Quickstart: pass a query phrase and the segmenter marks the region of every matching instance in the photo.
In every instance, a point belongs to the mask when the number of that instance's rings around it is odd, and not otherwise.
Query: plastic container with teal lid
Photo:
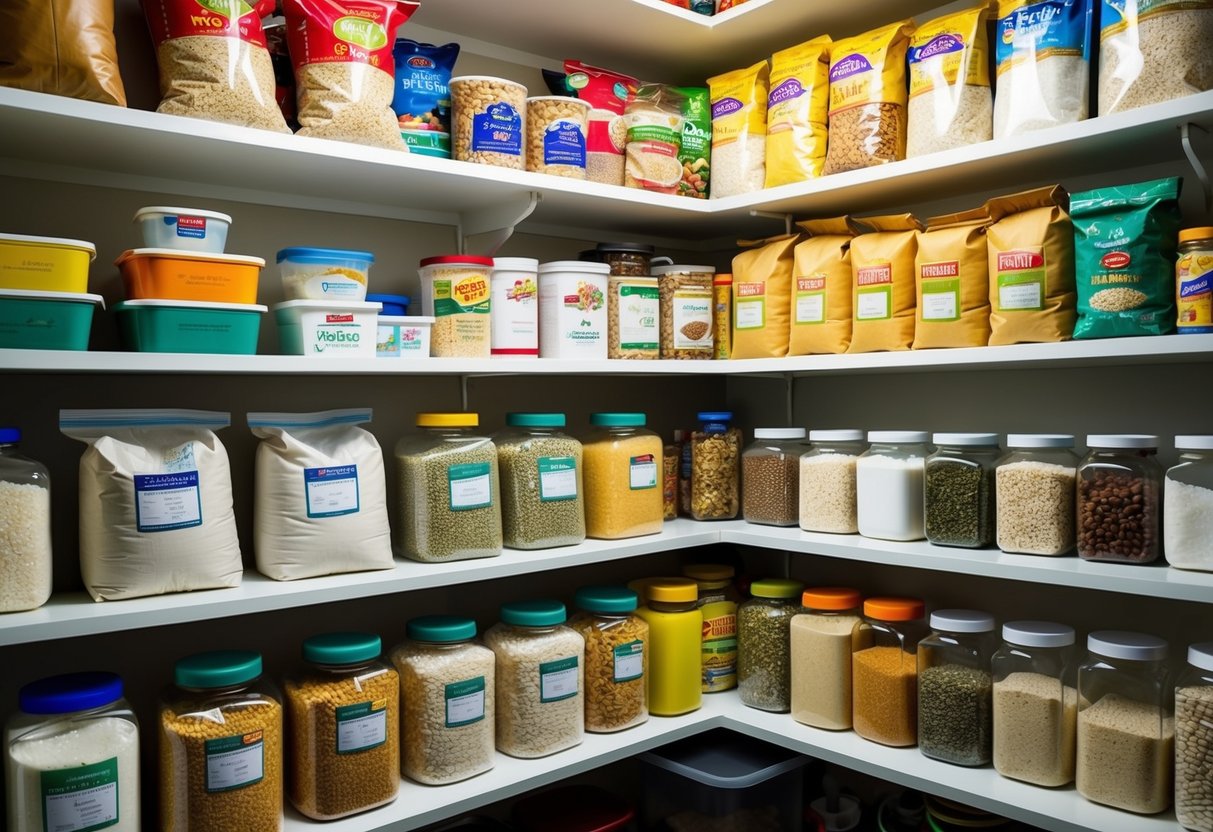
[[[587,731],[603,733],[618,731],[638,725],[648,720],[646,668],[649,646],[649,625],[637,615],[638,597],[632,589],[616,586],[587,586],[577,590],[573,601],[579,612],[569,621],[569,626],[580,633],[585,640],[585,727]]]
[[[1187,654],[1187,666],[1179,678],[1175,693],[1175,743],[1176,747],[1175,804],[1177,819],[1184,828],[1196,832],[1213,832],[1213,779],[1209,776],[1213,768],[1213,641],[1189,646]]]
[[[18,427],[0,427],[0,512],[5,544],[0,550],[0,613],[30,610],[42,606],[50,597],[52,585],[51,502],[49,471],[43,464],[18,452],[23,432]]]
[[[123,696],[123,682],[117,675],[106,672],[89,672],[50,677],[26,685],[18,691],[18,711],[8,719],[5,731],[4,761],[8,832],[44,832],[48,829],[104,829],[120,832],[138,832],[141,828],[139,729],[135,715]]]
[[[992,751],[992,684],[990,664],[996,645],[994,617],[990,613],[961,609],[935,610],[930,617],[931,634],[918,644],[918,738],[920,751],[928,757],[959,765],[980,766],[990,762]]]
[[[164,832],[191,832],[237,828],[249,832],[279,832],[283,826],[283,709],[276,688],[262,677],[262,658],[256,651],[226,650],[196,654],[177,661],[174,671],[175,688],[168,693],[160,708],[160,829]]]
[[[478,433],[479,417],[474,413],[418,413],[415,420],[420,432],[400,439],[395,448],[399,481],[399,527],[401,531],[401,553],[408,558],[424,562],[441,562],[501,555],[503,544],[500,487],[497,448],[491,439]]]
[[[733,414],[728,411],[704,411],[697,414],[702,427],[691,434],[691,514],[695,520],[734,519],[740,510],[740,460],[742,448],[742,431],[732,424]]]
[[[589,538],[615,539],[659,533],[663,526],[662,468],[663,446],[659,435],[645,428],[646,416],[642,413],[596,413],[591,416],[592,429],[583,443],[586,529]]]
[[[791,705],[790,627],[793,617],[801,611],[800,603],[803,587],[802,582],[786,579],[766,579],[753,582],[750,587],[751,598],[738,606],[738,689],[742,703],[750,707],[775,712],[788,712]]]
[[[682,575],[696,582],[698,589],[697,604],[703,617],[702,644],[702,691],[709,694],[736,688],[737,648],[737,607],[742,598],[734,586],[735,568],[726,564],[697,564],[684,566]]]
[[[566,422],[564,413],[509,413],[506,417],[507,428],[494,436],[500,470],[503,532],[504,546],[517,549],[538,549],[579,544],[585,539],[582,444],[562,431]]]
[[[698,606],[698,587],[694,580],[679,578],[652,579],[647,585],[647,603],[636,611],[648,624],[650,629],[650,638],[647,694],[650,713],[661,716],[674,716],[697,710],[702,704],[701,663],[703,616]]]
[[[862,594],[856,589],[838,587],[815,587],[804,590],[801,601],[804,610],[793,617],[790,626],[791,672],[791,712],[794,719],[806,725],[833,730],[844,730],[852,727],[852,655],[854,651],[854,632],[861,621]]]
[[[854,652],[852,657],[853,729],[863,738],[889,746],[914,746],[917,741],[917,644],[926,634],[923,620],[925,604],[916,598],[875,597],[864,600],[863,620],[855,631]]]
[[[1175,437],[1174,444],[1180,455],[1178,464],[1166,470],[1164,483],[1163,546],[1167,561],[1176,568],[1206,571],[1213,571],[1213,494],[1213,435],[1181,435]]]

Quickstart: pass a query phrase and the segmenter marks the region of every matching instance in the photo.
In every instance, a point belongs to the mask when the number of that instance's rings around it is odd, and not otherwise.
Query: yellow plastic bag
[[[909,350],[914,339],[916,298],[914,272],[918,233],[924,227],[909,213],[863,218],[857,221],[871,230],[855,237],[851,244],[854,320],[849,353]]]
[[[919,237],[915,268],[918,317],[915,330],[913,349],[984,346],[989,342],[990,317],[986,229],[991,221],[984,207],[959,213],[930,218]]]
[[[793,277],[789,355],[845,353],[850,343],[852,330],[852,276],[850,256],[850,246],[857,229],[847,216],[830,219],[803,221],[797,225],[811,236],[795,247]]]
[[[711,197],[722,197],[762,190],[765,183],[765,156],[769,68],[765,60],[747,68],[736,70],[708,79],[711,103],[712,123],[712,174]]]
[[[766,188],[821,177],[827,148],[827,127],[829,100],[829,58],[831,39],[827,34],[777,53],[772,56],[768,102],[766,149]]]
[[[758,247],[737,254],[732,261],[733,279],[733,345],[730,357],[734,359],[780,357],[787,355],[789,340],[789,313],[794,254],[794,248],[799,239],[798,233],[775,237],[760,241],[740,241],[738,245]]]

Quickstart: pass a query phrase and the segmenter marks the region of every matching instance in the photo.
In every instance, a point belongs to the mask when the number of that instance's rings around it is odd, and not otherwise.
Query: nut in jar
[[[465,76],[451,79],[449,86],[452,104],[453,156],[458,160],[518,169],[524,169],[523,146],[527,91],[526,87],[510,80],[486,76]]]
[[[526,135],[526,170],[577,179],[586,179],[586,136],[590,108],[587,103],[576,98],[561,96],[544,96],[527,98]]]

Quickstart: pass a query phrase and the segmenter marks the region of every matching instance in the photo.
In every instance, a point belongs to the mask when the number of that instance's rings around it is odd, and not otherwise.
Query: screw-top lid
[[[670,603],[684,603],[698,601],[698,586],[694,581],[675,578],[658,578],[647,583],[646,592],[649,602]]]
[[[867,436],[868,442],[881,443],[926,443],[929,438],[929,433],[925,431],[876,430],[868,432]]]
[[[733,273],[716,273],[713,279],[713,285],[721,286],[730,285],[733,283]]]
[[[631,242],[607,242],[598,244],[595,250],[600,253],[632,253],[644,255],[651,257],[655,252],[655,247],[651,245]]]
[[[1197,240],[1208,239],[1213,238],[1213,227],[1204,226],[1206,227],[1196,227],[1180,230],[1178,234],[1178,242],[1181,243]]]
[[[325,665],[349,665],[362,663],[376,659],[380,656],[382,649],[381,638],[376,634],[360,632],[335,632],[316,635],[308,638],[302,643],[302,655],[304,660],[310,663]]]
[[[518,271],[536,273],[538,266],[538,260],[534,258],[516,257],[493,257],[494,271]]]
[[[1005,623],[1002,628],[1002,636],[1005,641],[1011,644],[1026,647],[1049,648],[1059,648],[1071,646],[1075,643],[1075,630],[1069,626],[1045,621],[1023,620]]]
[[[865,600],[863,606],[863,612],[865,616],[884,621],[914,621],[922,618],[925,611],[925,606],[923,601],[911,598],[891,597],[873,597]]]
[[[174,681],[180,687],[205,689],[230,687],[258,679],[262,672],[262,657],[258,652],[242,650],[221,650],[195,654],[181,659],[176,664],[174,670]]]
[[[837,587],[815,587],[803,590],[802,603],[804,607],[817,610],[841,611],[855,609],[861,606],[862,596],[859,591],[851,588]]]
[[[1089,448],[1112,449],[1157,449],[1159,442],[1159,437],[1154,435],[1134,434],[1126,434],[1122,435],[1087,435],[1086,443]]]
[[[697,419],[702,422],[730,422],[733,418],[733,413],[729,411],[702,411],[697,413]]]
[[[797,598],[802,594],[804,586],[802,582],[789,579],[762,579],[751,583],[750,588],[751,595],[762,598],[781,599]]]
[[[863,441],[865,437],[864,431],[857,429],[826,429],[822,430],[811,430],[808,435],[809,440],[813,442],[856,442]]]
[[[473,619],[446,615],[434,615],[414,618],[406,623],[406,636],[412,640],[424,642],[449,643],[472,640],[476,635],[476,624]]]
[[[597,274],[606,275],[610,272],[610,264],[591,261],[579,260],[562,260],[543,263],[538,266],[537,273],[540,277],[554,272],[564,272]]]
[[[1205,670],[1213,671],[1213,642],[1205,642],[1190,645],[1188,649],[1188,663],[1195,667]]]
[[[1067,434],[1008,434],[1006,442],[1008,448],[1021,448],[1026,449],[1041,448],[1072,448],[1074,444],[1074,436]]]
[[[942,432],[932,434],[932,442],[937,445],[946,446],[977,447],[998,446],[998,434],[990,433],[964,433]]]
[[[932,612],[930,616],[930,625],[933,630],[954,633],[979,633],[992,632],[995,628],[995,621],[994,616],[988,613],[973,610],[957,609],[945,609]]]
[[[626,613],[634,611],[638,605],[638,594],[627,587],[617,586],[588,586],[578,589],[575,594],[574,603],[578,608],[590,613]]]
[[[603,427],[643,427],[646,423],[646,417],[644,413],[632,413],[610,412],[592,414],[590,418],[591,425]]]
[[[780,440],[792,440],[803,439],[807,436],[804,428],[755,428],[753,437],[757,440],[761,439]]]
[[[118,675],[108,672],[95,671],[58,675],[38,680],[25,685],[18,692],[19,709],[28,714],[62,714],[93,709],[113,703],[123,697],[123,683]]]
[[[1110,658],[1140,661],[1154,661],[1166,659],[1168,646],[1164,639],[1152,635],[1127,631],[1102,630],[1090,633],[1087,640],[1087,647],[1090,652]]]
[[[671,264],[653,267],[651,271],[655,275],[681,274],[688,273],[704,273],[714,275],[716,271],[715,267],[704,265]]]
[[[416,427],[434,428],[439,427],[476,427],[480,424],[478,414],[474,413],[416,413]]]
[[[506,417],[506,425],[517,427],[534,427],[561,428],[566,426],[566,418],[564,413],[508,413]]]
[[[1181,451],[1188,450],[1213,450],[1213,435],[1177,435],[1174,439],[1174,445],[1176,449]],[[0,428],[0,442],[4,442],[3,435],[3,430]]]
[[[494,260],[490,257],[486,257],[466,255],[446,255],[442,256],[433,256],[422,259],[419,264],[421,268],[433,265],[465,265],[494,267]]]
[[[726,564],[695,564],[682,567],[682,576],[699,581],[710,582],[731,581],[735,576],[735,568]]]
[[[14,427],[0,427],[0,444],[14,444],[20,442],[22,436],[20,428]]]
[[[566,620],[566,608],[561,601],[544,599],[540,600],[513,602],[501,605],[500,616],[503,623],[519,626],[534,627],[549,627],[563,624]]]

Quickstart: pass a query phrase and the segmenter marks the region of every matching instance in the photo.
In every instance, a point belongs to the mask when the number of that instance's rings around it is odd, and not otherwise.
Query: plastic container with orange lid
[[[698,586],[695,581],[683,578],[659,578],[648,581],[646,589],[647,603],[635,612],[649,624],[649,658],[648,685],[649,713],[661,716],[673,716],[697,710],[702,702],[701,680],[702,614],[698,606]]]
[[[852,713],[854,731],[865,739],[891,746],[914,746],[917,740],[917,645],[927,633],[924,621],[925,605],[921,600],[909,598],[877,597],[867,599],[863,606],[863,620],[855,629],[852,660]]]
[[[87,292],[89,266],[96,256],[95,246],[90,242],[75,239],[7,234],[0,234],[0,289],[7,289],[64,292],[82,294]]]
[[[131,300],[182,300],[242,304],[255,304],[260,273],[266,262],[262,258],[238,255],[185,252],[172,249],[142,248],[126,251],[114,261],[122,274],[127,298]]]
[[[852,727],[852,658],[855,630],[861,622],[860,611],[863,595],[856,589],[840,587],[807,588],[802,595],[803,612],[793,617],[790,626],[791,672],[791,714],[797,721],[811,726],[833,730],[844,730]]]

